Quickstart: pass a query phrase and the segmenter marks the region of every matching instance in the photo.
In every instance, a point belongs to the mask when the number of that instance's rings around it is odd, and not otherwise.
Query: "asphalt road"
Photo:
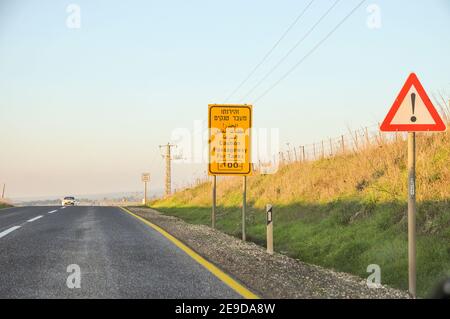
[[[115,207],[22,207],[0,210],[0,298],[240,298],[238,294],[159,233],[132,216]],[[80,266],[80,288],[68,288],[67,279],[71,287],[77,284],[75,266],[68,267],[73,264]]]

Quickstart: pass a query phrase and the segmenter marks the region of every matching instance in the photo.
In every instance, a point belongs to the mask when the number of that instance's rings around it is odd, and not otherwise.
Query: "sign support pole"
[[[147,183],[145,180],[144,185],[144,205],[147,205]]]
[[[415,132],[408,132],[408,249],[409,271],[409,292],[414,299],[416,296],[416,184],[416,175],[415,171],[416,161],[416,149]]]
[[[212,196],[212,205],[211,220],[213,230],[215,228],[216,202],[216,175],[213,175],[213,179]]]
[[[245,241],[246,241],[246,196],[247,180],[247,176],[243,176],[243,197],[242,216],[242,240]]]
[[[408,285],[410,295],[415,299],[417,295],[416,284],[417,279],[416,268],[416,196],[416,132],[431,132],[446,131],[446,126],[427,94],[415,73],[411,73],[408,77],[380,127],[380,131],[395,132],[397,138],[399,132],[408,132],[407,145],[408,143],[408,159],[407,163],[408,175],[408,259]]]

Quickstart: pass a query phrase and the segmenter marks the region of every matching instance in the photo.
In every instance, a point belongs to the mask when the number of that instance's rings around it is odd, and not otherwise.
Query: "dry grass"
[[[248,178],[248,198],[256,208],[262,208],[267,203],[279,204],[283,205],[295,202],[308,202],[321,203],[346,198],[369,198],[374,201],[380,201],[405,200],[407,187],[406,182],[406,165],[407,147],[404,139],[393,143],[374,146],[355,153],[350,153],[316,161],[303,163],[299,162],[280,167],[279,171],[272,175],[256,175]],[[417,134],[417,201],[436,200],[448,200],[450,196],[450,188],[447,184],[450,180],[450,134]],[[196,187],[182,191],[176,194],[167,201],[159,201],[159,203],[168,202],[175,204],[206,206],[211,205],[210,186],[208,182]],[[228,205],[240,204],[241,178],[233,177],[218,177],[218,200]]]

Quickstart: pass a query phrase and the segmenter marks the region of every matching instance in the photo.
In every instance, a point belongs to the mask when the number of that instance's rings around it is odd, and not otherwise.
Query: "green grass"
[[[298,203],[292,206],[274,207],[274,226],[275,250],[306,262],[367,277],[366,269],[369,264],[379,264],[382,272],[382,283],[407,290],[407,267],[408,263],[406,222],[402,217],[406,215],[406,206],[394,202],[378,206],[362,217],[353,217],[365,207],[359,202],[342,202],[338,204],[311,206]],[[450,275],[450,226],[448,223],[442,232],[431,234],[425,232],[424,225],[418,228],[418,253],[417,257],[418,291],[421,296],[426,296],[440,279],[446,275]],[[166,214],[179,217],[190,223],[210,225],[210,207],[187,206],[179,207],[166,207],[156,204],[155,208]],[[241,237],[241,207],[218,207],[217,228],[236,237]],[[247,239],[261,245],[265,245],[265,214],[263,210],[249,206],[247,229]],[[444,212],[449,222],[450,207]]]
[[[11,207],[10,205],[2,203],[0,203],[0,209]]]
[[[258,175],[248,178],[248,200],[247,239],[265,246],[265,204],[270,203],[274,205],[274,240],[275,250],[306,262],[355,274],[367,278],[366,267],[371,264],[378,264],[381,268],[382,283],[406,290],[408,285],[407,219],[406,146],[404,142],[378,145],[356,154],[351,153],[319,161],[286,165],[273,175]],[[418,210],[417,215],[417,286],[419,295],[425,297],[444,276],[450,275],[450,172],[448,165],[450,158],[450,141],[449,133],[429,136],[423,135],[418,136],[417,183]],[[166,214],[179,217],[190,223],[210,225],[211,184],[206,182],[196,187],[179,192],[170,197],[152,202],[153,207]],[[217,228],[236,237],[241,237],[241,178],[219,178],[218,191]]]

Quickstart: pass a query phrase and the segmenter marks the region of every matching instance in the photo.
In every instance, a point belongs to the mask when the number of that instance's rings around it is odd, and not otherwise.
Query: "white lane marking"
[[[61,207],[61,209],[65,209],[67,207]]]
[[[40,215],[31,219],[27,220],[27,222],[32,222],[39,219],[43,217],[44,216]]]
[[[14,226],[0,233],[0,238],[1,238],[12,232],[17,229],[21,228],[21,226]]]
[[[53,210],[49,212],[47,213],[50,214],[57,212],[57,210]]]

